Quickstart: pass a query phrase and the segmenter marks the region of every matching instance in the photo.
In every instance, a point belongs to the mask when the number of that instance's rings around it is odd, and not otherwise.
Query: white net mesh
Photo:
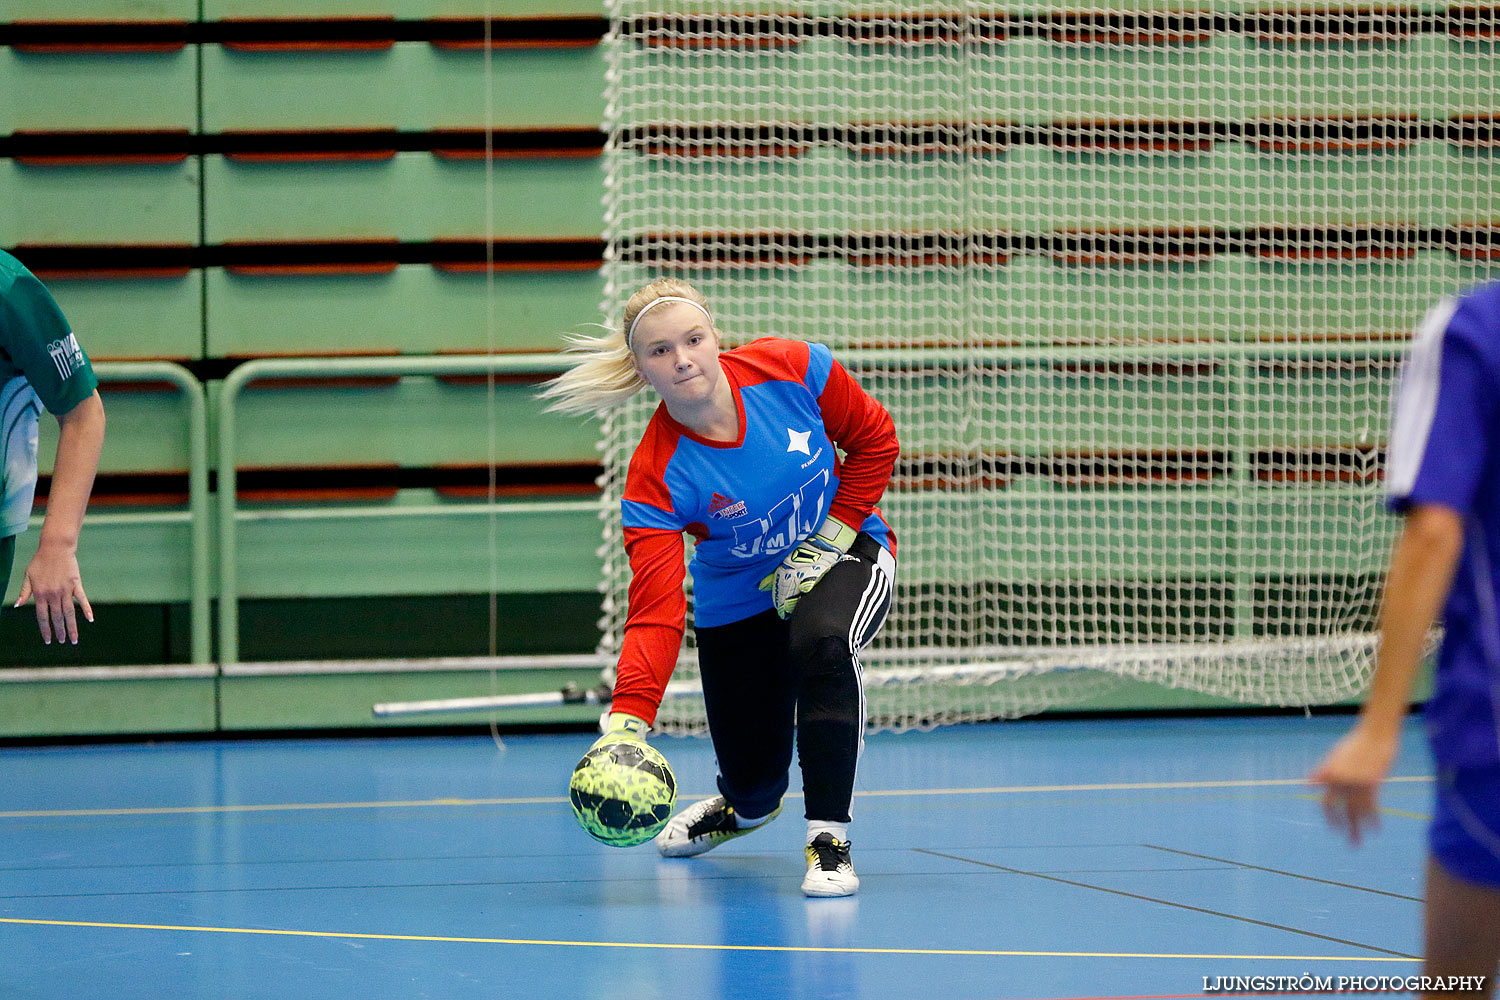
[[[1380,471],[1391,383],[1409,331],[1435,298],[1488,276],[1495,193],[1496,19],[1487,7],[1324,5],[1305,9],[1220,3],[1202,9],[1086,3],[812,3],[784,13],[679,0],[611,0],[608,124],[606,310],[616,317],[630,291],[662,273],[688,277],[706,293],[731,344],[770,334],[823,342],[895,416],[903,452],[883,506],[899,537],[900,586],[888,625],[866,657],[873,724],[896,728],[1015,715],[1091,700],[1133,680],[1264,704],[1319,704],[1351,697],[1367,680],[1378,589],[1395,526],[1382,510]],[[607,422],[607,484],[613,501],[654,399],[641,398]],[[606,526],[606,652],[617,652],[628,576],[616,519]],[[682,699],[662,706],[664,727],[699,728],[702,705]],[[692,676],[691,640],[677,677]]]

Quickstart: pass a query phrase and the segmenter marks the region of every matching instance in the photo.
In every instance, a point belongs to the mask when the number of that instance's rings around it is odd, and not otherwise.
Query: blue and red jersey
[[[1443,299],[1427,316],[1417,334],[1396,391],[1386,476],[1391,508],[1399,511],[1418,504],[1440,504],[1464,516],[1464,546],[1443,615],[1445,635],[1438,659],[1433,692],[1424,713],[1436,761],[1447,768],[1500,763],[1500,565],[1500,284],[1491,284],[1461,298]]]
[[[627,619],[612,709],[653,720],[680,646],[685,624],[684,532],[695,538],[691,566],[695,625],[709,627],[738,621],[772,608],[771,596],[757,587],[830,513],[894,551],[895,539],[876,506],[890,478],[899,447],[891,417],[821,345],[766,337],[718,356],[738,411],[739,439],[734,442],[705,439],[676,422],[662,405],[656,410],[629,465],[622,505],[624,540],[632,571]]]

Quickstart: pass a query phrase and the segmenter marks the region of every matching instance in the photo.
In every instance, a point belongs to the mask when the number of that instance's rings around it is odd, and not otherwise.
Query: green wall
[[[187,366],[208,388],[211,442],[221,379],[244,359],[276,356],[554,351],[563,333],[599,319],[603,165],[590,134],[603,120],[604,59],[598,45],[551,45],[538,18],[595,18],[600,8],[573,0],[504,0],[492,14],[538,25],[534,44],[483,50],[435,44],[431,20],[474,13],[458,0],[30,0],[24,19],[115,22],[118,36],[154,22],[169,42],[122,50],[107,25],[70,47],[0,46],[0,244],[40,270],[95,359],[169,359]],[[255,662],[475,656],[488,651],[493,585],[500,652],[529,656],[592,652],[598,636],[599,527],[586,482],[598,463],[593,425],[542,414],[532,379],[473,382],[416,377],[396,382],[295,383],[252,388],[238,408],[240,487],[280,493],[240,497],[241,660]],[[166,386],[104,387],[110,427],[100,486],[79,556],[99,617],[78,647],[41,647],[25,611],[0,616],[0,736],[366,727],[373,702],[593,683],[593,670],[264,673],[182,669],[106,675],[66,671],[94,666],[187,664],[189,540],[183,495],[188,464],[183,406]],[[1406,155],[1306,160],[1290,187],[1249,144],[1221,144],[1200,156],[1084,156],[1034,144],[975,161],[973,182],[1025,194],[993,204],[985,218],[939,220],[1002,230],[1079,224],[1068,210],[1099,189],[1144,193],[1128,207],[1139,225],[1275,225],[1294,201],[1316,196],[1374,223],[1353,195],[1419,167],[1489,215],[1495,189],[1492,153],[1429,137]],[[1224,298],[1247,340],[1266,335],[1357,337],[1438,285],[1461,285],[1489,273],[1487,262],[1431,246],[1403,258],[1311,266],[1224,254],[1200,265],[1101,272],[1028,255],[995,270],[996,287],[1045,289],[1055,336],[1079,337],[1101,309],[1138,324],[1173,312],[1177,333],[1222,320]],[[1213,82],[1232,48],[1268,80],[1293,75],[1302,94],[1333,92],[1364,73],[1356,59],[1318,76],[1315,61],[1236,37],[1182,52],[1130,46],[1080,53],[1039,37],[1018,39],[1005,52],[1018,82],[1013,105],[980,109],[995,119],[1064,115],[1142,71],[1194,94],[1183,73]],[[736,158],[727,164],[666,157],[648,165],[705,213],[678,223],[707,225],[718,190],[742,192],[739,230],[775,229],[783,205],[755,194],[794,188],[831,209],[848,170],[878,189],[901,180],[886,159],[815,147],[796,157]],[[1095,400],[1117,395],[1112,379],[1017,365],[983,391],[1029,400],[1037,419],[994,428],[989,451],[1061,451],[1097,436]],[[360,48],[248,47],[227,24],[243,18],[341,18],[394,16],[401,31]],[[1172,386],[1123,420],[1150,443],[1176,431],[1195,441],[1228,419],[1194,401],[1222,392],[1217,370]],[[1245,379],[1270,444],[1300,444],[1298,425],[1345,388],[1315,377]],[[493,539],[473,495],[448,486],[493,460],[520,480],[506,501],[575,499],[579,508],[506,523]],[[1192,499],[1121,500],[1101,491],[1063,504],[1116,528],[1146,506],[1190,524]],[[1220,707],[1219,700],[1132,683],[1085,706],[1102,709]],[[796,273],[876,310],[868,267],[820,258]],[[1147,176],[1159,173],[1201,195],[1222,172],[1253,179],[1234,199],[1173,200]],[[1022,552],[974,553],[999,578],[1045,579],[1053,568]],[[756,73],[774,87],[781,53],[726,51],[723,72]],[[915,407],[952,389],[940,374],[904,382],[894,406]],[[1018,309],[991,332],[997,341],[1032,344],[1040,317]],[[1493,52],[1455,48],[1454,72],[1478,87],[1488,79]],[[736,282],[789,282],[790,269],[765,266],[715,275],[730,295]],[[1222,572],[1225,555],[1217,535],[1184,557],[1194,573]],[[1253,533],[1301,515],[1278,492],[1254,513]],[[1146,119],[1214,114],[1168,96],[1135,109]],[[454,150],[489,124],[500,155],[488,163]],[[939,276],[913,285],[939,319],[953,291]],[[1184,555],[1164,542],[1137,573],[1180,572]],[[1246,569],[1270,581],[1288,555],[1266,543]],[[942,432],[914,430],[906,446],[919,457],[944,448]],[[851,122],[887,114],[874,93],[851,96]],[[1291,299],[1355,303],[1323,313],[1286,308]],[[587,720],[590,709],[524,715],[524,719]],[[907,495],[892,506],[920,520],[922,497]],[[1095,537],[1062,538],[1073,554],[1089,553]],[[1366,382],[1383,388],[1391,366],[1372,364]],[[37,535],[23,539],[9,597]],[[1056,498],[1016,492],[1014,510]],[[24,12],[0,4],[0,33]],[[816,336],[812,313],[788,335]],[[496,267],[483,257],[483,237],[495,237]],[[50,457],[56,431],[48,422],[41,450]],[[941,322],[912,336],[942,339]],[[822,100],[816,86],[786,99]]]

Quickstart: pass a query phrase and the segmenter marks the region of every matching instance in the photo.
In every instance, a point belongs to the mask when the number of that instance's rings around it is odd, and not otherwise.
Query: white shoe
[[[662,857],[690,857],[704,853],[728,841],[755,831],[766,825],[780,813],[782,807],[779,803],[764,821],[752,827],[740,829],[733,808],[721,794],[692,805],[672,818],[653,841]]]
[[[850,857],[850,841],[838,841],[831,833],[819,833],[805,848],[808,867],[807,874],[802,884],[802,892],[809,897],[840,897],[854,895],[859,889],[859,880],[854,871]]]

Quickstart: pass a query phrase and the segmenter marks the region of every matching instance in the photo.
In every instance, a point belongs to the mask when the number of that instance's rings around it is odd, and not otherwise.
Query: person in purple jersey
[[[719,766],[718,793],[672,818],[655,842],[664,857],[693,857],[760,827],[780,813],[795,742],[804,780],[807,872],[801,888],[807,896],[846,896],[858,890],[847,839],[855,771],[863,743],[865,705],[859,652],[882,626],[893,593],[895,538],[876,506],[890,479],[899,447],[890,416],[821,345],[768,337],[725,351],[704,297],[686,281],[660,278],[629,297],[619,330],[575,344],[581,360],[543,393],[562,412],[597,413],[650,385],[662,399],[629,465],[622,503],[624,543],[631,567],[628,614],[604,742],[639,738],[654,720],[685,631],[684,534],[692,537],[694,624],[706,714]]]
[[[1392,766],[1427,633],[1440,613],[1446,630],[1437,658],[1433,692],[1424,714],[1437,772],[1434,816],[1430,827],[1425,910],[1425,975],[1435,978],[1484,976],[1484,995],[1490,995],[1500,953],[1500,323],[1499,282],[1439,303],[1422,322],[1397,385],[1386,475],[1391,507],[1405,517],[1386,580],[1380,623],[1380,647],[1372,685],[1356,724],[1309,776],[1323,788],[1323,807],[1329,822],[1356,843],[1378,820],[1377,788]]]

